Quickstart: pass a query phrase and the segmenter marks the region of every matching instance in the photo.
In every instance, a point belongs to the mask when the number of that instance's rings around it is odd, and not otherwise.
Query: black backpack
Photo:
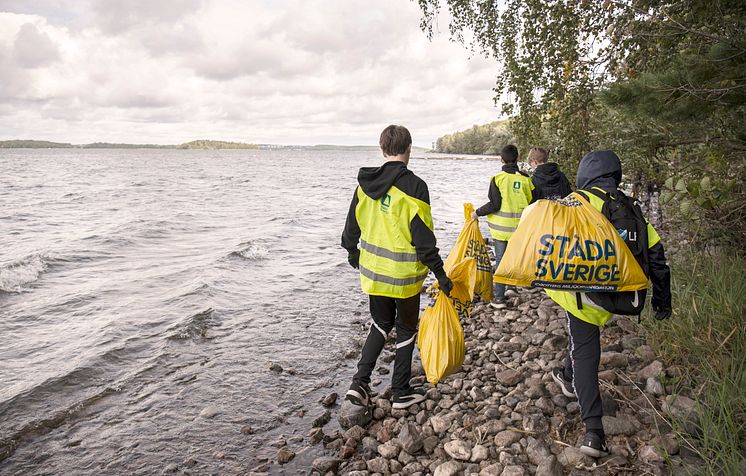
[[[648,242],[647,223],[637,202],[618,190],[608,193],[595,188],[586,191],[595,195],[604,201],[601,212],[614,226],[641,267],[647,277],[649,275],[648,258]],[[647,289],[637,291],[577,293],[578,309],[582,309],[583,302],[600,307],[609,312],[621,315],[639,315],[644,307]],[[578,191],[579,194],[588,200],[585,191]]]

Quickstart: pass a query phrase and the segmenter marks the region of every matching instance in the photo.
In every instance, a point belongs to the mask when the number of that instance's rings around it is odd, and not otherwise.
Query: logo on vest
[[[521,183],[518,181],[514,181],[513,184],[513,189],[515,190],[519,190],[521,187]]]
[[[381,201],[381,211],[388,214],[390,205],[391,200],[391,196],[388,194],[384,194],[381,198],[380,203]]]

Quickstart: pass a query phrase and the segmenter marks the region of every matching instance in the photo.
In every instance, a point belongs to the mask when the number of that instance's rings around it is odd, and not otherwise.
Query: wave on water
[[[210,308],[190,316],[176,327],[171,329],[172,333],[167,338],[171,340],[199,340],[207,338],[207,333],[209,328],[217,324],[214,314],[214,309]]]
[[[45,256],[41,254],[33,254],[23,258],[0,266],[0,292],[13,293],[18,293],[23,291],[27,285],[36,281],[47,268],[48,264]]]
[[[246,243],[242,243],[239,250],[231,252],[230,256],[252,261],[257,261],[267,259],[269,256],[269,249],[261,245],[251,242]]]

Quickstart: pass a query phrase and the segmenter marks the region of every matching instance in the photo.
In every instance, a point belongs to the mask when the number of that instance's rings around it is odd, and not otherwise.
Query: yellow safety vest
[[[374,199],[365,194],[359,186],[357,190],[358,203],[355,212],[361,232],[359,267],[362,291],[367,294],[397,298],[406,298],[419,294],[429,269],[418,259],[412,240],[410,224],[415,215],[419,216],[428,228],[433,229],[433,224],[430,206],[426,203],[408,195],[392,185],[380,199]]]
[[[613,315],[597,305],[587,297],[585,293],[580,293],[582,304],[582,309],[578,309],[577,296],[575,292],[567,291],[552,290],[546,289],[547,295],[564,309],[583,321],[599,326],[603,326]],[[649,248],[660,242],[661,238],[655,229],[648,222],[647,226],[648,242]],[[604,200],[592,193],[586,193],[592,206],[600,212],[603,206]]]
[[[499,172],[493,179],[501,194],[501,205],[500,210],[487,216],[487,220],[491,235],[495,240],[508,241],[517,227],[523,210],[527,207],[531,200],[532,196],[532,190],[535,188],[530,178],[518,173]]]

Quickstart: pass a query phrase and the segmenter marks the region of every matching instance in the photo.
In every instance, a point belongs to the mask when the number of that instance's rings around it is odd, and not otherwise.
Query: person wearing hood
[[[565,396],[578,399],[581,417],[585,425],[586,433],[580,447],[581,452],[592,457],[602,457],[608,455],[602,419],[603,411],[598,382],[598,370],[601,352],[600,341],[600,329],[613,315],[582,297],[582,293],[546,289],[546,294],[566,311],[569,338],[567,358],[564,367],[552,370],[551,375]],[[613,200],[611,194],[616,192],[622,179],[621,159],[611,150],[600,150],[591,152],[584,156],[578,167],[576,185],[580,193],[600,212],[605,200],[597,195]],[[648,252],[648,273],[653,286],[652,306],[657,320],[667,319],[671,314],[670,273],[661,239],[655,229],[648,222],[647,226]]]
[[[389,334],[396,326],[396,347],[392,379],[393,409],[403,409],[424,400],[424,395],[410,387],[411,363],[419,317],[420,293],[429,269],[435,274],[441,290],[448,295],[453,286],[444,269],[434,235],[428,187],[425,182],[408,169],[412,140],[409,132],[404,126],[390,125],[382,131],[379,143],[386,163],[379,167],[362,167],[358,174],[358,185],[353,195],[342,236],[341,244],[348,252],[348,261],[352,267],[359,269],[362,291],[369,295],[369,304],[373,322],[363,348],[356,373],[345,399],[352,404],[366,409],[370,403],[371,391],[369,387],[372,372]]]
[[[527,159],[529,164],[534,171],[531,178],[535,187],[533,195],[533,200],[563,198],[570,194],[572,190],[570,183],[564,173],[560,171],[557,164],[553,162],[547,162],[549,154],[548,150],[542,147],[533,147],[529,152]]]
[[[471,217],[476,219],[480,216],[487,216],[488,225],[493,239],[496,262],[498,267],[506,249],[508,242],[518,225],[522,212],[533,200],[533,192],[534,186],[529,176],[519,170],[518,165],[518,149],[513,145],[507,145],[502,149],[500,154],[503,165],[501,172],[491,178],[488,193],[489,201],[474,212]],[[495,283],[491,306],[497,309],[502,309],[506,307],[505,298],[505,285],[501,283]]]

